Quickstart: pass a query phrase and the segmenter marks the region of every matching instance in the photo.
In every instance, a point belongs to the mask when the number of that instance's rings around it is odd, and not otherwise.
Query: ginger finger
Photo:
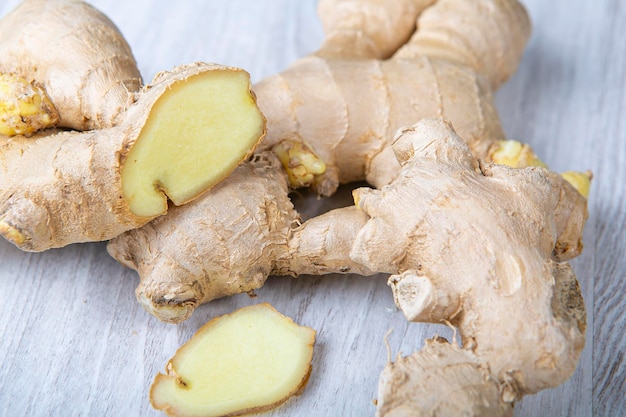
[[[140,228],[112,239],[107,246],[108,252],[117,260],[138,272],[141,280],[136,290],[137,299],[144,308],[163,321],[178,322],[186,319],[198,305],[220,297],[253,290],[261,287],[274,268],[276,254],[286,245],[292,229],[297,227],[298,216],[288,196],[289,192],[286,176],[278,160],[270,153],[263,153],[242,164],[227,178],[198,199],[183,207],[172,207],[166,216],[160,217]]]
[[[184,207],[172,207],[166,216],[158,218],[142,227],[123,234],[111,240],[107,246],[109,254],[126,266],[136,270],[141,278],[136,291],[137,300],[146,310],[162,321],[176,323],[187,319],[199,305],[217,298],[258,289],[270,275],[289,275],[337,273],[357,273],[368,275],[374,273],[349,260],[350,247],[355,234],[366,222],[367,216],[353,207],[344,211],[331,212],[300,224],[299,217],[289,197],[288,179],[278,159],[270,152],[265,152],[238,166],[232,174],[209,192]]]
[[[447,123],[436,120],[425,120],[401,132],[393,145],[403,169],[395,181],[379,190],[370,190],[359,199],[360,208],[371,217],[356,235],[350,255],[352,260],[372,270],[392,272],[389,282],[397,305],[409,320],[451,324],[457,327],[464,347],[486,373],[495,377],[504,402],[511,403],[525,395],[563,383],[574,371],[584,345],[585,309],[576,278],[568,264],[560,261],[580,252],[579,240],[587,214],[586,199],[557,174],[541,167],[518,169],[497,165],[478,167],[468,148]],[[407,392],[393,390],[395,384],[408,382],[385,379],[381,388],[386,396],[379,404],[379,415],[394,415],[392,410],[400,404],[427,403]],[[473,407],[483,403],[487,396],[478,396],[470,404],[451,397],[441,399],[451,415],[472,414]],[[446,377],[457,382],[463,379],[462,368],[449,370],[459,375]],[[423,385],[414,395],[429,396],[432,389]],[[424,353],[418,356],[426,363],[436,359]],[[468,386],[469,391],[480,391],[480,387]],[[383,405],[397,404],[390,409]],[[421,384],[416,380],[407,384]]]
[[[282,73],[269,77],[256,84],[254,88],[259,100],[259,106],[268,119],[268,133],[260,149],[270,149],[285,139],[300,140],[322,159],[328,169],[312,184],[317,193],[323,196],[333,195],[339,184],[365,180],[378,188],[388,183],[398,174],[399,166],[390,147],[390,141],[400,127],[411,125],[424,118],[438,117],[450,120],[477,158],[485,158],[492,144],[505,138],[493,100],[494,91],[517,67],[530,32],[529,19],[523,7],[516,1],[483,0],[479,1],[440,0],[436,2],[423,1],[371,2],[355,2],[348,0],[327,0],[320,4],[320,18],[329,31],[319,52],[298,60]],[[360,36],[366,39],[388,27],[394,28],[389,37],[394,40],[380,40],[381,45],[395,45],[382,55],[392,55],[387,59],[378,59],[377,53],[352,56],[359,48]],[[407,35],[407,27],[418,27],[405,45],[399,44]],[[406,16],[417,18],[417,24],[408,26],[403,23]],[[373,15],[372,9],[381,8],[386,12]],[[402,18],[397,15],[398,10],[404,10]],[[456,22],[452,28],[447,22]]]

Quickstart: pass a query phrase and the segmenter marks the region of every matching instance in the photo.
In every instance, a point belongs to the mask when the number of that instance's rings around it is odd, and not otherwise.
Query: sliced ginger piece
[[[178,206],[187,203],[230,174],[239,163],[251,153],[265,132],[265,119],[256,106],[254,95],[250,92],[249,75],[243,71],[226,70],[205,72],[175,83],[152,107],[151,113],[140,134],[125,160],[122,172],[123,191],[132,212],[138,216],[149,217],[164,213],[167,209],[167,198]]]
[[[230,314],[215,318],[202,327],[194,336],[175,353],[166,366],[166,374],[157,374],[150,391],[150,399],[153,406],[171,416],[207,417],[237,415],[271,409],[281,404],[304,388],[310,374],[315,331],[307,327],[300,326],[274,309],[270,304],[264,303],[240,309]]]

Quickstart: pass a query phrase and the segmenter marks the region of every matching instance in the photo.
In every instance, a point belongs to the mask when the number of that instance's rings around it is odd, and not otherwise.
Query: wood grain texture
[[[373,416],[378,375],[388,358],[383,336],[392,328],[388,341],[393,352],[409,353],[421,347],[423,339],[435,334],[452,335],[446,327],[407,323],[394,306],[384,277],[337,276],[270,279],[253,300],[244,295],[219,300],[199,308],[189,321],[176,326],[163,324],[145,313],[133,297],[138,277],[107,256],[104,243],[82,244],[38,254],[23,253],[2,240],[0,245],[0,416],[161,416],[149,405],[147,396],[150,383],[176,349],[210,318],[252,303],[267,301],[300,323],[319,330],[311,380],[303,394],[264,416]],[[626,67],[626,4],[620,0],[593,2],[586,0],[524,0],[533,20],[534,34],[519,71],[496,97],[507,135],[531,144],[553,170],[590,169],[594,174],[589,220],[585,233],[585,253],[572,263],[582,286],[588,310],[588,341],[575,377],[560,387],[524,399],[516,408],[516,416],[623,416],[626,409],[626,331],[626,238],[626,198],[623,180],[626,176]],[[318,46],[323,35],[315,14],[316,0],[147,1],[93,0],[119,27],[133,49],[145,80],[178,64],[202,60],[244,67],[256,81],[281,69]],[[3,0],[0,4],[0,17],[10,11],[19,1]],[[330,204],[341,204],[350,198],[345,194]],[[317,204],[314,210],[325,210],[324,204]]]

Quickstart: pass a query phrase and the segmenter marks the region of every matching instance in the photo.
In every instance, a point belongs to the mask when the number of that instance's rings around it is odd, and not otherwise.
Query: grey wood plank
[[[555,170],[589,169],[595,174],[589,204],[590,215],[584,238],[586,248],[584,254],[573,263],[582,285],[587,305],[589,322],[588,339],[581,363],[574,378],[562,387],[539,395],[537,408],[525,399],[517,409],[521,412],[529,405],[528,415],[537,415],[543,410],[546,415],[577,415],[612,416],[622,415],[626,402],[626,370],[622,360],[625,348],[623,303],[625,269],[622,259],[624,239],[621,233],[624,224],[623,187],[620,179],[624,174],[624,158],[626,146],[626,131],[624,127],[624,36],[620,29],[626,13],[623,3],[618,1],[594,2],[526,1],[534,22],[534,35],[518,74],[503,90],[498,102],[505,126],[511,136],[529,141]],[[570,386],[577,394],[559,395]],[[560,405],[554,408],[553,398]]]

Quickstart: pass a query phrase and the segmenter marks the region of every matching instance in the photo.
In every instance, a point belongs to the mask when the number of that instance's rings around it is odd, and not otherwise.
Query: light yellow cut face
[[[126,158],[122,171],[123,192],[131,210],[136,216],[151,217],[167,212],[167,198],[177,205],[181,205],[195,198],[224,178],[251,152],[264,133],[265,121],[257,107],[253,96],[250,91],[248,74],[243,71],[222,70],[205,72],[176,83],[157,100],[138,138]]]
[[[249,411],[268,409],[280,404],[297,392],[306,384],[310,371],[315,333],[312,329],[295,324],[292,320],[280,314],[267,303],[241,309],[232,314],[220,317],[208,323],[178,351],[168,364],[167,375],[159,374],[155,379],[150,392],[152,405],[172,416],[215,416],[234,415]]]

